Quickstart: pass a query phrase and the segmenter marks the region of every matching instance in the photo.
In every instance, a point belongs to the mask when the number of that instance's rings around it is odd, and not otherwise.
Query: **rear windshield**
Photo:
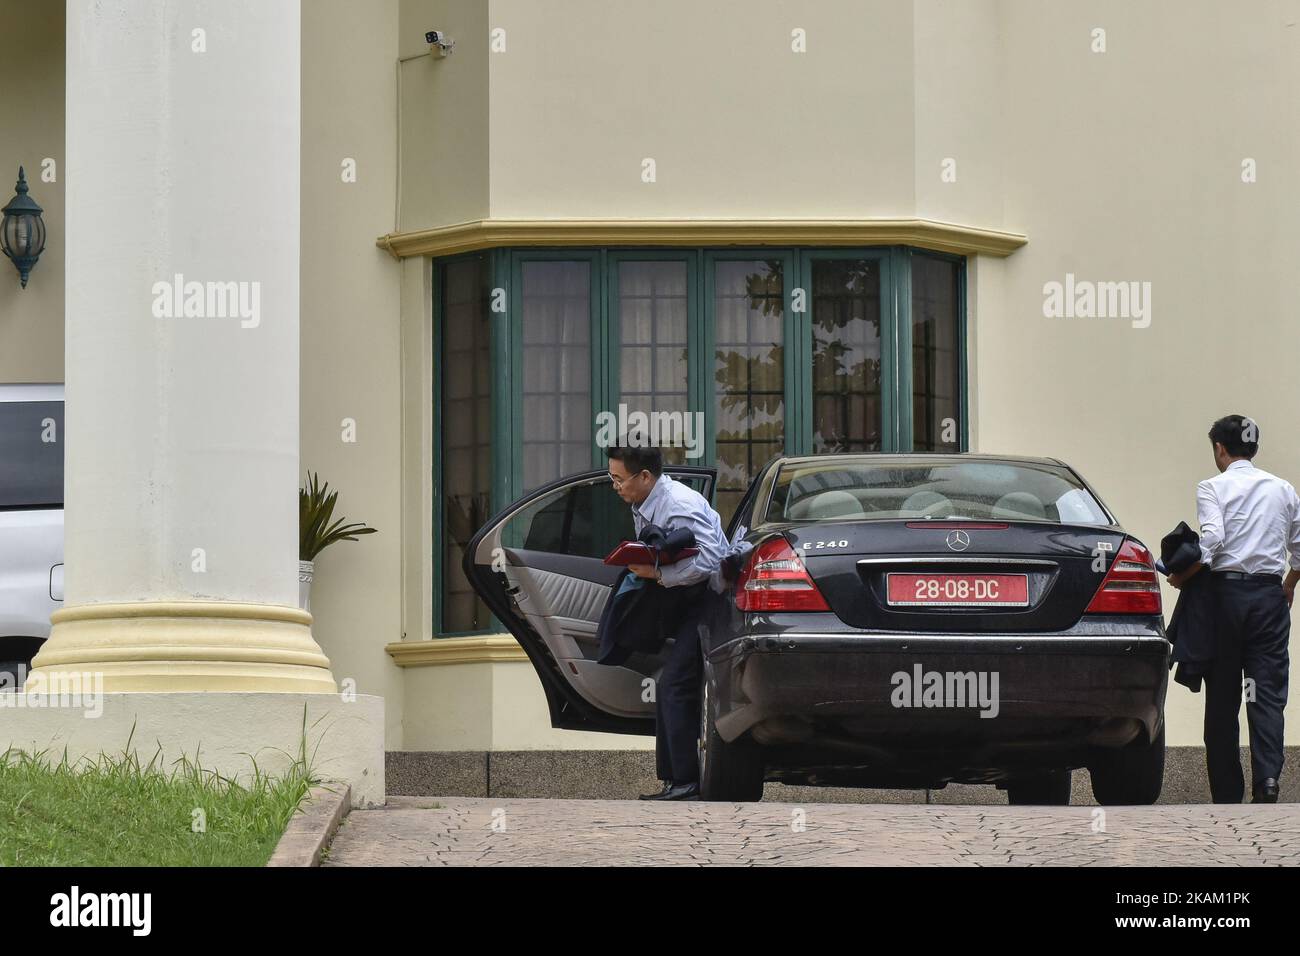
[[[63,507],[63,402],[0,402],[0,510]]]
[[[834,519],[998,519],[1105,525],[1111,523],[1100,504],[1067,468],[1045,464],[955,460],[951,463],[815,462],[780,467],[766,517],[767,522],[808,521]]]

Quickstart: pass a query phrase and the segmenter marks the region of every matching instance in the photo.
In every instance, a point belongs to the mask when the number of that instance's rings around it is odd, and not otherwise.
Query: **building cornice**
[[[508,634],[495,634],[395,642],[387,644],[385,648],[398,666],[405,667],[437,666],[455,664],[493,662],[527,662],[527,655],[514,637]]]
[[[838,246],[908,245],[954,254],[1005,257],[1027,243],[1027,236],[1011,232],[916,218],[910,219],[548,219],[526,220],[486,219],[381,236],[376,242],[397,259],[414,256],[444,256],[501,246],[537,246],[546,247],[628,245],[675,246]]]

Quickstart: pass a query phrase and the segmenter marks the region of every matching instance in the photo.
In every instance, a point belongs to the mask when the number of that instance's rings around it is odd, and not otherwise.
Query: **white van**
[[[62,385],[0,385],[0,671],[14,675],[27,666],[50,632],[50,614],[63,604],[64,389]],[[15,679],[9,676],[4,682],[11,688]]]

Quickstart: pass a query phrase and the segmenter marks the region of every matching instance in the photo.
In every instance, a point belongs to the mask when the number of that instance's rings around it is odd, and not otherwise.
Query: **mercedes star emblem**
[[[946,536],[946,543],[949,548],[954,551],[964,551],[969,547],[970,543],[969,535],[964,530],[953,530]]]

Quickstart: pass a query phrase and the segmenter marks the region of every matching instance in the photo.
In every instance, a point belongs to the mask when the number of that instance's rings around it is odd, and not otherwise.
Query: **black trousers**
[[[676,783],[694,782],[699,780],[698,746],[700,723],[702,664],[700,633],[712,605],[713,593],[705,587],[684,612],[674,632],[674,639],[656,685],[656,772],[659,779]]]
[[[1283,762],[1283,712],[1288,695],[1290,614],[1279,579],[1230,580],[1214,577],[1216,596],[1216,654],[1205,680],[1206,696],[1204,739],[1212,799],[1216,803],[1241,803],[1245,791],[1239,748],[1239,714],[1243,696],[1243,676],[1253,682],[1253,701],[1248,687],[1246,698],[1253,784],[1268,778],[1280,779]]]

